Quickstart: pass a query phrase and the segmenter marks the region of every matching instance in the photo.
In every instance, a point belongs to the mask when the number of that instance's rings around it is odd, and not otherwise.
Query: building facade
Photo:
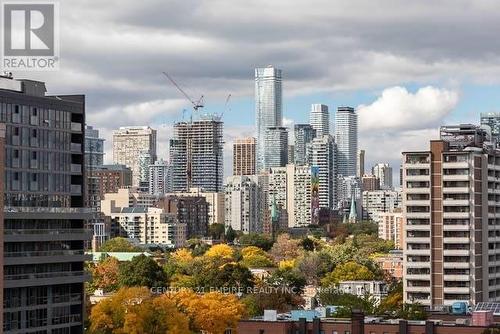
[[[225,224],[226,228],[230,226],[233,230],[243,232],[244,234],[253,233],[262,233],[263,229],[262,221],[263,219],[263,210],[265,210],[265,205],[261,186],[258,177],[254,175],[240,175],[238,176],[232,176],[227,178],[225,188]]]
[[[365,150],[360,150],[358,151],[357,160],[357,171],[356,175],[359,179],[360,178],[364,175],[365,175]]]
[[[316,130],[309,124],[295,124],[294,129],[295,144],[294,147],[294,163],[297,165],[305,165],[309,163],[311,147],[312,140],[316,137]]]
[[[316,132],[316,136],[321,137],[326,135],[330,135],[329,122],[330,123],[328,106],[321,104],[312,104],[310,114],[310,124],[315,131]]]
[[[267,170],[274,167],[284,167],[288,162],[288,133],[287,128],[281,127],[268,127],[265,133],[264,144],[265,149],[264,156],[264,162],[263,169]]]
[[[363,175],[361,179],[362,185],[362,190],[365,191],[371,191],[380,190],[380,180],[374,175],[365,175],[367,174]]]
[[[269,65],[267,68],[255,68],[255,104],[257,151],[257,158],[256,167],[258,172],[264,169],[265,143],[266,132],[269,127],[282,127],[282,71]]]
[[[374,191],[363,191],[362,196],[362,203],[363,211],[362,215],[363,219],[369,219],[378,222],[380,213],[389,212],[393,212],[396,208],[401,208],[402,200],[402,195],[400,191],[386,190],[378,190]]]
[[[253,137],[249,137],[245,138],[236,139],[233,145],[233,175],[256,175],[256,139]]]
[[[84,282],[89,279],[84,270],[84,262],[89,259],[84,253],[84,242],[90,240],[91,234],[85,227],[85,221],[91,218],[91,213],[83,207],[86,195],[85,186],[84,146],[85,130],[85,99],[84,95],[48,96],[43,82],[0,77],[0,122],[5,123],[5,148],[1,156],[5,155],[4,199],[3,252],[3,316],[3,333],[83,333],[84,299]]]
[[[116,193],[119,189],[123,188],[127,188],[132,186],[132,170],[124,165],[104,165],[98,168],[97,168],[92,171],[93,177],[96,179],[97,195],[98,193],[99,203],[96,203],[95,207],[100,209],[100,202],[104,197],[105,193]]]
[[[401,209],[395,209],[391,212],[382,212],[378,213],[378,237],[384,240],[393,241],[395,249],[403,249],[404,233],[403,229],[404,225],[403,220],[403,215]]]
[[[145,152],[149,153],[151,161],[156,161],[157,151],[157,131],[147,126],[140,126],[138,127],[121,127],[117,130],[113,131],[113,163],[126,165],[128,167],[132,170],[133,177],[132,182],[133,186],[139,186],[140,178],[140,155]]]
[[[495,142],[497,147],[498,146],[500,145],[500,113],[498,112],[488,112],[486,113],[481,113],[480,116],[480,121],[481,125],[485,125],[489,127],[490,129],[491,137],[491,141]]]
[[[168,178],[169,176],[169,166],[167,162],[162,159],[160,159],[153,164],[149,165],[149,184],[148,186],[150,194],[158,195],[162,195],[171,191],[173,189],[169,189],[169,185],[170,183]]]
[[[357,172],[356,163],[357,165],[358,141],[358,120],[354,108],[348,107],[338,107],[335,119],[335,139],[338,149],[338,174],[345,176],[355,176]]]
[[[320,208],[335,209],[337,202],[337,147],[332,136],[326,135],[328,136],[319,137],[315,138],[312,143],[312,157],[311,162],[312,166],[317,168],[318,172],[318,176],[319,190],[318,189],[319,205]]]
[[[208,221],[208,225],[217,224],[225,224],[224,214],[225,210],[224,205],[224,192],[207,192],[200,188],[190,188],[189,192],[177,193],[170,193],[166,195],[170,196],[193,197],[203,197],[207,203]]]
[[[174,138],[170,140],[170,160],[172,179],[172,192],[186,192],[193,187],[201,188],[209,192],[223,192],[223,123],[215,117],[208,116],[191,122],[179,122],[174,125]]]
[[[372,169],[372,174],[379,179],[379,189],[390,190],[388,189],[393,189],[393,170],[391,166],[389,164],[385,163],[377,163]]]
[[[187,228],[186,233],[186,239],[197,238],[202,238],[208,236],[208,204],[204,197],[200,196],[187,196],[169,195],[164,197],[163,197],[157,202],[156,206],[163,209],[167,213],[171,213],[175,215],[180,224],[185,224]]]
[[[405,230],[404,253],[405,257],[404,296],[405,301],[417,301],[424,305],[449,305],[456,301],[467,301],[473,305],[479,302],[500,301],[500,283],[496,276],[500,269],[497,259],[500,258],[500,243],[496,240],[500,233],[498,226],[500,219],[499,211],[500,167],[500,153],[493,144],[485,141],[486,133],[483,129],[472,125],[441,127],[441,140],[430,140],[430,149],[426,151],[403,152],[403,213],[405,221]]]

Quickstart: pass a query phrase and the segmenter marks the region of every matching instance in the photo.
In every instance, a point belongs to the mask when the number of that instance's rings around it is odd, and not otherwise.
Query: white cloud
[[[406,88],[397,86],[385,89],[377,100],[369,105],[362,105],[358,106],[358,111],[360,122],[360,130],[362,133],[370,130],[415,130],[426,129],[437,124],[454,109],[458,102],[459,98],[458,93],[455,91],[428,86],[419,89],[414,93],[409,92]]]

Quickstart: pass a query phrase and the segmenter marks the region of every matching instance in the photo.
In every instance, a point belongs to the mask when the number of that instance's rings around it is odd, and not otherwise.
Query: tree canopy
[[[100,252],[141,252],[142,250],[140,247],[134,246],[131,242],[124,238],[120,237],[115,237],[104,242],[100,248]]]

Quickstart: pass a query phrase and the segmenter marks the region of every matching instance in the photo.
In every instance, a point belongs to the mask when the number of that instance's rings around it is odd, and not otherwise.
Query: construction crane
[[[230,110],[229,103],[231,96],[231,94],[229,94],[226,99],[225,102],[224,107],[222,112],[219,116],[219,118],[221,121],[223,117],[226,110]]]
[[[173,79],[170,75],[165,72],[162,72],[168,79],[184,96],[192,105],[195,112],[199,111],[197,110],[204,107],[204,98],[203,94],[198,100],[199,101],[194,101]]]

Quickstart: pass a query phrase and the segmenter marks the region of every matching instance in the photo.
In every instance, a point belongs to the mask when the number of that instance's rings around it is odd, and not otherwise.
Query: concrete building
[[[482,126],[488,126],[490,131],[491,137],[491,141],[495,142],[497,147],[500,145],[500,113],[498,112],[489,112],[485,113],[481,113],[480,116],[480,122]]]
[[[374,175],[365,175],[367,174],[363,175],[361,179],[362,183],[362,187],[363,191],[371,191],[380,190],[380,180]]]
[[[96,181],[96,191],[99,202],[92,207],[100,208],[100,202],[104,197],[105,193],[116,193],[119,189],[124,188],[128,188],[132,186],[132,170],[124,165],[102,165],[102,167],[96,168],[92,171],[92,175]]]
[[[28,80],[16,80],[5,76],[0,78],[0,122],[5,123],[5,147],[0,155],[5,169],[5,178],[2,173],[4,196],[3,253],[3,333],[83,333],[84,303],[84,282],[90,278],[84,270],[84,261],[91,259],[84,254],[84,242],[90,240],[91,234],[85,227],[85,221],[92,217],[88,209],[84,208],[86,194],[85,187],[84,145],[85,133],[85,95],[68,95],[48,96],[43,82]]]
[[[151,155],[150,152],[144,151],[139,153],[139,182],[138,186],[140,190],[145,192],[149,192],[150,174],[149,175],[150,170],[150,166],[154,164],[156,162]]]
[[[227,178],[225,188],[225,227],[231,226],[235,231],[240,231],[246,234],[253,232],[262,233],[263,229],[262,221],[266,203],[264,201],[262,189],[257,175],[240,175],[238,176],[232,176]]]
[[[400,191],[386,190],[378,190],[374,191],[363,191],[362,196],[363,197],[362,201],[363,213],[362,215],[363,219],[368,219],[373,220],[378,223],[379,215],[381,213],[388,212],[392,212],[396,209],[401,207],[402,200],[401,197],[402,195]]]
[[[214,116],[207,116],[191,122],[179,122],[174,125],[174,138],[170,140],[170,163],[172,171],[172,188],[173,192],[185,192],[194,187],[201,188],[209,192],[223,192],[223,123]]]
[[[404,233],[404,228],[403,215],[400,209],[395,209],[391,212],[379,212],[377,220],[378,220],[378,237],[384,240],[393,241],[396,249],[403,249]]]
[[[150,194],[158,195],[162,195],[171,191],[173,189],[169,189],[169,184],[171,184],[168,179],[169,175],[169,166],[167,162],[162,159],[160,159],[153,164],[149,165],[149,184],[148,186]]]
[[[225,214],[224,201],[224,192],[207,192],[200,188],[190,188],[189,192],[177,193],[170,193],[166,195],[169,196],[192,197],[203,197],[208,205],[207,209],[208,217],[208,225],[217,224],[224,224],[225,220],[224,216]]]
[[[233,175],[256,175],[256,139],[253,137],[246,138],[236,139],[233,145]]]
[[[335,139],[338,149],[338,174],[345,176],[355,176],[357,172],[358,137],[358,124],[357,115],[354,110],[354,108],[348,107],[338,107],[335,119]]]
[[[343,176],[337,176],[337,207],[339,211],[339,214],[343,216],[349,213],[352,205],[352,201],[354,201],[355,211],[357,217],[362,217],[362,186],[359,178],[352,176],[347,177]]]
[[[160,197],[148,193],[140,192],[135,189],[125,188],[120,188],[117,192],[109,193],[104,194],[103,199],[100,206],[102,213],[106,216],[111,216],[112,213],[119,211],[120,208],[134,207],[138,207],[145,208],[154,207],[156,203]]]
[[[162,198],[157,202],[156,206],[165,210],[166,213],[171,213],[175,215],[180,224],[183,224],[187,226],[186,239],[197,238],[202,238],[208,236],[208,204],[204,197],[200,196],[187,196],[169,195]]]
[[[316,137],[316,130],[309,124],[295,124],[294,129],[295,144],[294,147],[294,163],[299,166],[308,164],[309,160],[309,156],[311,148],[311,144],[312,140]]]
[[[330,135],[329,121],[330,123],[328,106],[321,104],[312,104],[310,114],[310,124],[315,131],[317,137],[321,137],[326,135]]]
[[[387,296],[388,292],[388,286],[386,282],[382,281],[341,281],[338,285],[338,289],[342,292],[352,294],[358,297],[364,297],[367,295],[374,300],[377,305]]]
[[[332,136],[326,135],[328,136],[318,137],[312,141],[312,155],[311,164],[318,169],[319,191],[319,204],[320,208],[325,208],[332,209],[336,208],[337,200],[337,147]]]
[[[379,266],[380,268],[392,277],[399,280],[403,278],[403,250],[392,250],[389,254],[381,256],[375,257],[374,260]]]
[[[132,126],[130,127],[121,127],[117,130],[113,131],[113,163],[126,165],[127,167],[131,168],[133,176],[132,182],[133,186],[139,186],[140,176],[140,162],[139,158],[143,152],[148,152],[150,155],[150,161],[156,161],[157,151],[157,131],[147,126]]]
[[[500,271],[500,266],[497,260],[500,256],[499,228],[500,151],[487,141],[487,132],[478,126],[464,125],[442,127],[440,133],[441,140],[430,140],[430,150],[407,152],[403,152],[403,213],[405,221],[405,230],[404,253],[405,257],[404,296],[405,301],[417,301],[424,305],[449,305],[456,301],[467,301],[474,306],[479,302],[500,301],[500,284],[495,275]]]
[[[288,162],[288,132],[287,128],[283,127],[269,127],[266,131],[264,137],[264,146],[265,150],[264,155],[264,162],[263,169],[266,170],[273,167],[284,167]]]
[[[289,163],[286,167],[272,168],[269,174],[269,195],[276,203],[283,213],[287,215],[287,226],[291,228],[308,226],[312,223],[311,200],[312,193],[311,178],[311,166],[299,166]]]
[[[359,179],[360,178],[364,175],[365,175],[365,150],[359,150],[357,156],[357,171],[356,175]]]
[[[282,127],[282,71],[270,65],[267,68],[255,68],[255,105],[257,149],[257,160],[256,164],[257,172],[262,171],[265,167],[265,144],[266,132],[269,127]]]
[[[377,163],[372,169],[372,174],[379,179],[379,189],[381,189],[388,190],[393,189],[393,171],[389,164],[385,163]]]

